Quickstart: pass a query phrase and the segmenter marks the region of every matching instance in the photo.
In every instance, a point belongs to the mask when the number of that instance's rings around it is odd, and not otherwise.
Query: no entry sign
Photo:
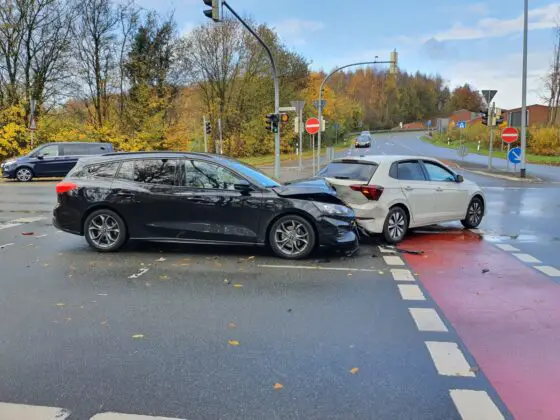
[[[518,140],[519,135],[517,129],[512,127],[508,127],[502,131],[501,137],[502,139],[505,143],[512,143]]]
[[[319,132],[320,126],[319,120],[316,118],[310,118],[306,121],[305,128],[308,134],[315,134]]]

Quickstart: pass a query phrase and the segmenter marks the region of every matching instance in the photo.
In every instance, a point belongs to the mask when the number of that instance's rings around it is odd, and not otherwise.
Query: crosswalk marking
[[[6,403],[0,403],[0,420],[64,420],[68,418],[70,414],[69,411],[61,408],[53,407],[36,406],[30,405]]]
[[[502,420],[505,418],[489,396],[486,391],[481,391],[461,389],[450,389],[450,395],[460,415],[463,420]]]
[[[530,263],[541,263],[541,261],[534,257],[528,254],[524,253],[515,253],[511,254],[513,255],[521,261],[523,262]]]
[[[518,252],[521,251],[517,248],[511,245],[507,244],[496,244],[496,246],[504,251],[513,252]]]
[[[534,266],[534,268],[551,277],[560,277],[560,270],[559,270],[554,267],[550,266]]]
[[[404,281],[413,282],[416,280],[415,279],[409,269],[390,269],[391,273],[395,281]]]
[[[405,264],[403,260],[398,256],[383,256],[383,258],[385,262],[387,265],[404,266]]]
[[[413,300],[417,301],[421,300],[422,301],[426,299],[421,289],[416,285],[407,285],[399,284],[398,287],[400,293],[403,300]]]
[[[436,332],[448,332],[447,328],[435,310],[431,308],[408,308],[417,326],[419,331]]]
[[[427,341],[425,343],[439,374],[446,376],[453,376],[474,377],[475,375],[457,344],[453,342],[441,342]]]

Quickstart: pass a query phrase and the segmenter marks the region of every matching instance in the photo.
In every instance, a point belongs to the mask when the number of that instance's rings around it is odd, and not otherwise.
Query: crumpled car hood
[[[314,201],[337,204],[344,204],[336,194],[336,190],[323,178],[308,178],[310,179],[298,180],[290,182],[278,187],[274,187],[273,189],[279,196]]]

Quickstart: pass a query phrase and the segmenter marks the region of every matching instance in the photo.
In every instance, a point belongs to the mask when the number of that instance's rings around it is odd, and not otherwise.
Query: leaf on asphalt
[[[228,285],[232,284],[231,283],[227,278],[225,280],[224,278],[224,283]]]
[[[355,367],[351,369],[350,368],[350,373],[353,374],[354,374],[358,373],[359,369],[360,368]]]
[[[239,341],[235,340],[229,340],[228,343],[229,345],[234,346],[238,346],[240,345]]]
[[[254,260],[255,258],[255,256],[250,256],[246,259],[249,260]]]
[[[132,338],[135,339],[143,339],[144,337],[144,335],[142,334],[136,334],[132,335]]]
[[[274,390],[279,390],[283,388],[284,387],[283,385],[279,383],[275,383],[273,387]]]
[[[162,262],[166,261],[166,258],[162,257],[154,261],[158,262]]]
[[[229,328],[236,328],[236,324],[234,322],[230,322],[228,325]]]
[[[237,284],[233,284],[233,287],[238,288],[242,288],[243,286],[243,284],[235,283]]]
[[[63,307],[67,304],[63,303],[56,303],[56,306],[59,307]]]
[[[352,273],[348,273],[347,276],[349,277],[353,275]]]
[[[159,278],[161,279],[159,280],[165,281],[169,279],[169,276],[165,275],[161,275]]]

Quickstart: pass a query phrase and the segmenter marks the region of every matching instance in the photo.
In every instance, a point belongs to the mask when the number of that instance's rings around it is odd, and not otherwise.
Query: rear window
[[[340,162],[332,162],[319,172],[319,176],[330,178],[341,179],[357,180],[365,182],[369,182],[377,169],[378,165],[372,162],[348,161],[342,161]]]
[[[361,135],[363,136],[359,136],[357,139],[358,142],[369,142],[371,139],[372,138],[368,135]]]

